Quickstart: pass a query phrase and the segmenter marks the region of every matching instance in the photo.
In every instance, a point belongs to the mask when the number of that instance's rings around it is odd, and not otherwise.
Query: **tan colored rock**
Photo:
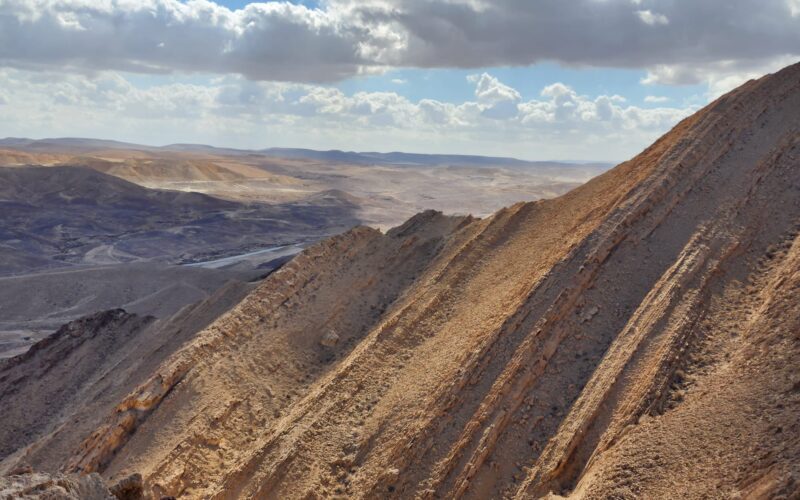
[[[336,346],[340,338],[338,334],[334,330],[330,330],[325,333],[320,341],[320,344],[326,347],[332,347]]]
[[[52,475],[41,473],[28,473],[28,474],[0,477],[0,499],[49,500],[116,500],[109,490],[99,474],[81,475],[70,475],[60,474]]]

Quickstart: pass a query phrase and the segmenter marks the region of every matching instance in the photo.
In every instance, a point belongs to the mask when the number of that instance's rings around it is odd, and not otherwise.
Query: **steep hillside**
[[[746,84],[682,122],[638,156],[557,199],[513,205],[484,220],[425,212],[385,235],[362,227],[312,246],[266,280],[241,303],[184,344],[107,413],[101,424],[74,449],[29,459],[34,467],[53,472],[60,462],[65,472],[99,472],[111,482],[141,472],[148,493],[189,498],[532,498],[555,495],[583,498],[768,498],[800,495],[800,375],[800,299],[800,64]]]
[[[116,402],[144,381],[163,360],[178,350],[198,332],[241,300],[253,287],[240,282],[230,282],[205,299],[185,307],[173,315],[163,319],[129,313],[121,309],[100,312],[66,324],[53,334],[35,344],[24,354],[0,361],[0,399],[3,403],[4,417],[0,423],[0,457],[14,457],[0,465],[0,476],[11,463],[36,464],[37,468],[55,472],[63,463],[63,457],[69,455],[80,443],[83,437],[102,423],[103,416],[112,410]]]

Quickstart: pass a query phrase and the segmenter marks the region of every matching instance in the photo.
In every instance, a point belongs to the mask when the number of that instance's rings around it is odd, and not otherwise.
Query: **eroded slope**
[[[205,299],[184,307],[174,315],[160,320],[150,316],[141,316],[117,309],[90,315],[66,324],[55,333],[35,344],[24,354],[0,361],[0,405],[3,409],[0,425],[0,473],[31,464],[37,471],[54,472],[58,470],[86,436],[101,424],[104,416],[111,411],[117,402],[149,376],[161,361],[179,349],[199,331],[236,304],[253,288],[251,284],[231,281]]]
[[[797,378],[800,185],[800,64],[737,89],[683,122],[640,155],[558,199],[512,206],[483,221],[424,213],[385,235],[362,227],[312,247],[270,277],[256,291],[159,366],[150,377],[120,403],[69,458],[68,471],[99,471],[112,480],[139,471],[149,493],[194,498],[313,498],[317,497],[400,498],[531,498],[553,494],[580,497],[708,497],[796,495],[800,433],[794,418],[800,410]]]
[[[279,420],[286,408],[302,397],[352,350],[375,321],[441,249],[444,236],[470,219],[448,218],[432,212],[422,214],[385,236],[372,229],[360,228],[313,246],[264,281],[251,295],[160,368],[155,376],[119,405],[111,421],[92,436],[73,459],[72,466],[84,470],[104,469],[109,476],[140,470],[150,480],[156,492],[176,491],[202,497],[230,470],[235,469],[244,452],[258,450],[260,430]]]

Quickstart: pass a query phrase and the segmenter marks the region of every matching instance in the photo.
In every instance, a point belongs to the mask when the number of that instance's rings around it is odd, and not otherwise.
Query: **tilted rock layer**
[[[193,498],[533,498],[551,495],[581,498],[793,497],[800,489],[800,239],[800,64],[736,89],[684,121],[641,154],[558,199],[514,205],[486,219],[452,218],[428,211],[386,234],[361,227],[308,249],[172,355],[109,413],[104,422],[65,461],[66,471],[99,472],[112,481],[137,471],[151,495]]]
[[[4,477],[0,476],[0,499],[21,500],[117,500],[107,487],[101,477],[97,474],[92,474],[80,476],[74,475],[53,475],[38,473],[27,473]]]

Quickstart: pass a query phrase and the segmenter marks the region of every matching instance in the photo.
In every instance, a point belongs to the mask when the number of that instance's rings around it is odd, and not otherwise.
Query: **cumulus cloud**
[[[668,97],[662,96],[657,96],[649,95],[644,98],[645,103],[664,103],[669,101],[670,100]]]
[[[545,99],[531,101],[520,104],[520,122],[526,126],[542,129],[542,133],[558,134],[566,130],[581,131],[582,133],[599,135],[606,134],[616,135],[625,131],[648,131],[665,130],[695,108],[670,108],[648,109],[624,105],[624,99],[619,96],[602,95],[593,99],[579,94],[570,87],[560,82],[544,87],[540,95]]]
[[[447,103],[445,103],[430,99],[422,99],[418,105],[422,119],[427,121],[435,125],[448,125],[453,123],[454,111],[454,105]]]
[[[0,0],[0,65],[41,70],[53,69],[82,71],[119,70],[142,72],[186,72],[238,74],[254,80],[309,82],[337,81],[358,74],[379,72],[391,67],[479,67],[532,64],[544,60],[580,65],[626,67],[650,67],[703,64],[733,59],[744,65],[757,65],[762,60],[800,53],[800,0],[706,0],[702,2],[676,2],[669,0],[577,0],[573,2],[514,0],[325,0],[316,9],[281,1],[251,4],[234,11],[207,0],[95,0]]]
[[[640,19],[644,23],[652,26],[657,25],[665,25],[669,24],[669,19],[665,15],[653,12],[649,10],[640,10],[636,12],[636,13]]]
[[[757,78],[767,73],[775,72],[788,65],[797,62],[797,56],[780,56],[755,62],[735,60],[725,60],[702,64],[688,64],[658,65],[647,70],[646,76],[640,81],[646,85],[690,85],[705,84],[708,89],[708,98],[715,98],[751,79]]]
[[[646,109],[626,104],[624,97],[614,95],[584,96],[561,82],[544,87],[537,99],[523,100],[519,92],[488,73],[469,78],[475,88],[475,100],[453,103],[429,99],[414,101],[393,92],[358,92],[349,94],[325,85],[273,82],[255,82],[239,76],[220,77],[206,84],[167,83],[139,88],[113,71],[86,75],[0,69],[0,86],[8,101],[2,108],[0,135],[39,136],[42,129],[54,135],[106,137],[108,129],[114,131],[116,138],[151,143],[199,141],[242,147],[262,147],[270,145],[294,145],[308,147],[340,147],[343,142],[354,148],[381,149],[437,150],[446,144],[445,150],[485,154],[500,154],[542,158],[601,159],[621,159],[620,155],[632,155],[696,108],[666,108]]]
[[[514,89],[504,84],[494,77],[486,73],[479,75],[472,75],[467,78],[469,81],[476,84],[475,95],[479,102],[489,104],[494,104],[506,101],[519,101],[521,98],[520,94]]]
[[[174,0],[143,0],[138,2],[110,0],[92,2],[84,0],[2,0],[0,4],[0,64],[30,68],[119,69],[138,72],[160,72],[183,71],[222,73],[238,73],[255,80],[327,81],[351,76],[380,63],[381,50],[392,49],[395,36],[346,22],[334,13],[283,2],[252,4],[235,12],[207,0],[194,0],[184,3]]]
[[[517,103],[521,100],[521,96],[518,91],[504,84],[494,77],[486,73],[479,75],[472,75],[468,77],[468,81],[476,84],[475,94],[478,104],[483,105],[482,114],[486,117],[496,119],[502,119],[511,117],[516,115],[518,111]]]
[[[790,5],[784,0],[706,0],[698,2],[608,0],[544,1],[514,0],[472,1],[386,0],[353,9],[367,14],[377,22],[390,24],[407,36],[403,51],[397,56],[396,64],[430,67],[451,66],[463,67],[531,64],[546,60],[578,65],[625,67],[649,67],[661,64],[697,64],[732,59],[756,63],[766,58],[800,53],[800,20],[790,16]],[[358,4],[357,0],[337,0],[338,4]]]

